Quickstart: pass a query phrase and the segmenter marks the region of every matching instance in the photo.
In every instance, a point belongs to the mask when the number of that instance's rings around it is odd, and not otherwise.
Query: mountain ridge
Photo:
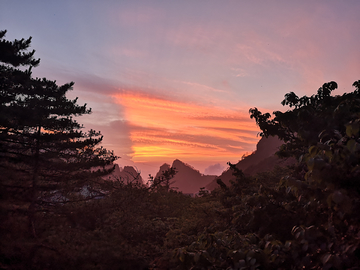
[[[108,175],[107,175],[102,178],[106,180],[115,181],[120,180],[127,184],[130,183],[138,183],[142,184],[144,183],[140,173],[136,171],[136,169],[132,166],[128,166],[120,167],[118,164],[114,163],[116,164],[109,165],[107,169],[112,168],[110,167],[115,166],[114,171]]]
[[[275,166],[284,167],[293,164],[296,160],[292,158],[286,159],[282,159],[276,156],[275,154],[283,143],[279,138],[270,136],[269,138],[262,137],[257,144],[256,149],[253,153],[239,161],[239,162],[234,165],[239,169],[242,170],[245,175],[254,175],[258,173],[272,170]],[[230,185],[230,181],[235,180],[235,178],[232,173],[234,172],[228,168],[218,177],[206,186],[206,189],[213,190],[218,187],[216,180],[221,179],[226,185]]]
[[[204,187],[218,176],[214,175],[205,175],[201,173],[192,166],[179,160],[180,159],[175,159],[171,166],[166,163],[160,166],[159,172],[156,175],[156,179],[162,176],[163,172],[171,168],[174,168],[176,172],[175,176],[171,179],[171,183],[173,183],[169,186],[175,189],[184,193],[195,193],[199,192],[200,188]]]

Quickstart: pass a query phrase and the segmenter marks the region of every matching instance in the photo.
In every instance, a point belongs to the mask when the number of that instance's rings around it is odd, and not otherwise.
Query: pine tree
[[[98,146],[103,138],[100,133],[93,130],[86,132],[82,131],[83,126],[73,118],[91,113],[91,109],[87,109],[86,104],[82,106],[77,104],[77,98],[73,100],[66,99],[66,93],[73,88],[73,82],[59,86],[53,81],[31,77],[31,69],[39,64],[40,60],[33,57],[35,51],[27,52],[32,38],[17,40],[11,42],[4,39],[6,31],[0,31],[0,173],[1,197],[3,207],[5,203],[9,208],[23,209],[27,214],[31,230],[36,236],[34,223],[37,211],[48,211],[56,205],[78,200],[84,197],[81,191],[84,186],[90,187],[98,176],[108,173],[105,169],[93,173],[90,168],[97,167],[103,168],[107,165],[112,164],[117,157],[110,151]]]

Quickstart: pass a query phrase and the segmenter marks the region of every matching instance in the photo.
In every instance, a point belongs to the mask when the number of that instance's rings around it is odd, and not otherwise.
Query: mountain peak
[[[287,160],[278,158],[275,154],[283,143],[278,137],[269,136],[268,138],[262,137],[259,141],[256,146],[256,151],[250,155],[241,160],[235,165],[238,169],[242,170],[245,175],[253,175],[260,172],[268,171],[277,166],[286,166],[295,162],[292,158]],[[230,181],[235,179],[232,174],[232,170],[229,169],[225,171],[217,178],[220,178],[225,184],[229,185]],[[210,190],[212,190],[219,187],[215,180],[206,186]]]
[[[172,168],[174,168],[176,172],[175,176],[173,177],[172,182],[173,182],[172,187],[176,188],[180,191],[187,193],[197,193],[200,189],[213,180],[215,176],[204,175],[200,173],[200,172],[190,165],[185,163],[178,159],[175,159],[172,164]],[[164,171],[165,171],[171,167],[166,163],[161,166],[159,171],[156,175],[156,177],[160,177]]]
[[[165,163],[162,165],[161,165],[158,172],[155,176],[155,178],[160,178],[160,177],[165,171],[169,170],[171,166],[169,164]]]
[[[172,164],[173,168],[175,165],[182,165],[180,166],[187,165],[185,163],[178,159],[175,159]]]
[[[191,165],[181,161],[182,160],[176,159],[175,159],[172,164],[172,167],[176,169],[175,170],[181,169],[182,171],[185,167],[185,169],[191,169],[192,171],[196,171],[197,173],[201,175],[200,171],[199,171],[196,169]]]
[[[113,166],[115,166],[115,167],[114,171],[110,174],[103,177],[103,179],[114,181],[121,180],[125,182],[126,183],[131,183],[129,182],[135,183],[135,182],[139,183],[143,183],[143,180],[139,172],[132,166],[124,166],[124,168],[118,166],[120,165],[117,164],[107,165],[107,169],[109,169]]]

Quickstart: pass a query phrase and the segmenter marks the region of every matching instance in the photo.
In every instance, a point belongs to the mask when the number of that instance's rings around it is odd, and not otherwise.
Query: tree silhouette
[[[33,55],[35,51],[27,52],[32,38],[17,40],[11,42],[4,39],[6,31],[0,31],[0,38],[0,166],[1,170],[0,181],[2,193],[1,197],[17,207],[26,208],[30,226],[35,236],[35,217],[37,211],[45,211],[57,204],[77,200],[81,193],[81,187],[92,185],[90,180],[99,175],[109,173],[105,169],[91,174],[91,168],[97,166],[103,167],[113,162],[116,158],[110,151],[98,146],[102,139],[101,133],[91,130],[85,133],[80,130],[84,127],[73,118],[75,117],[91,113],[91,109],[87,109],[86,104],[81,106],[77,104],[77,98],[73,100],[66,99],[66,93],[73,88],[73,82],[59,86],[55,82],[46,79],[32,78],[31,69],[39,64],[39,60],[34,59]]]
[[[316,93],[310,97],[305,96],[300,98],[293,92],[286,94],[282,104],[294,109],[283,112],[277,111],[273,113],[275,117],[272,120],[269,113],[263,114],[255,108],[250,109],[251,118],[255,118],[256,122],[262,131],[261,136],[272,136],[276,135],[285,142],[278,153],[281,156],[295,156],[305,167],[306,174],[305,177],[307,181],[319,183],[325,185],[330,184],[340,188],[355,189],[360,193],[360,184],[358,180],[360,175],[359,163],[360,161],[360,87],[360,81],[354,82],[355,91],[341,95],[331,96],[331,92],[337,88],[337,83],[333,81],[322,85]]]

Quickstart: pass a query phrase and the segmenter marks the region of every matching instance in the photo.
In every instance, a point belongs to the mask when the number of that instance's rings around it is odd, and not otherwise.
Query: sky
[[[6,39],[11,40],[32,37],[31,49],[36,49],[35,57],[41,59],[39,67],[33,69],[33,76],[57,81],[59,85],[72,81],[76,83],[67,98],[77,98],[80,105],[86,103],[94,112],[77,120],[85,126],[85,130],[94,129],[102,132],[104,139],[101,145],[121,157],[116,161],[120,166],[133,165],[140,171],[145,180],[149,174],[155,175],[161,165],[178,159],[198,169],[201,173],[218,174],[227,167],[227,162],[235,163],[245,154],[249,154],[256,149],[259,129],[249,115],[249,108],[257,107],[262,113],[289,109],[280,105],[285,94],[293,90],[298,96],[313,95],[324,82],[336,81],[339,87],[335,94],[353,91],[352,83],[360,78],[360,19],[359,15],[360,1],[355,0],[291,1],[284,0],[256,1],[245,0],[239,1],[186,0],[176,1],[149,0],[145,1],[79,1],[73,0],[51,1],[0,0],[0,30],[7,30]]]

